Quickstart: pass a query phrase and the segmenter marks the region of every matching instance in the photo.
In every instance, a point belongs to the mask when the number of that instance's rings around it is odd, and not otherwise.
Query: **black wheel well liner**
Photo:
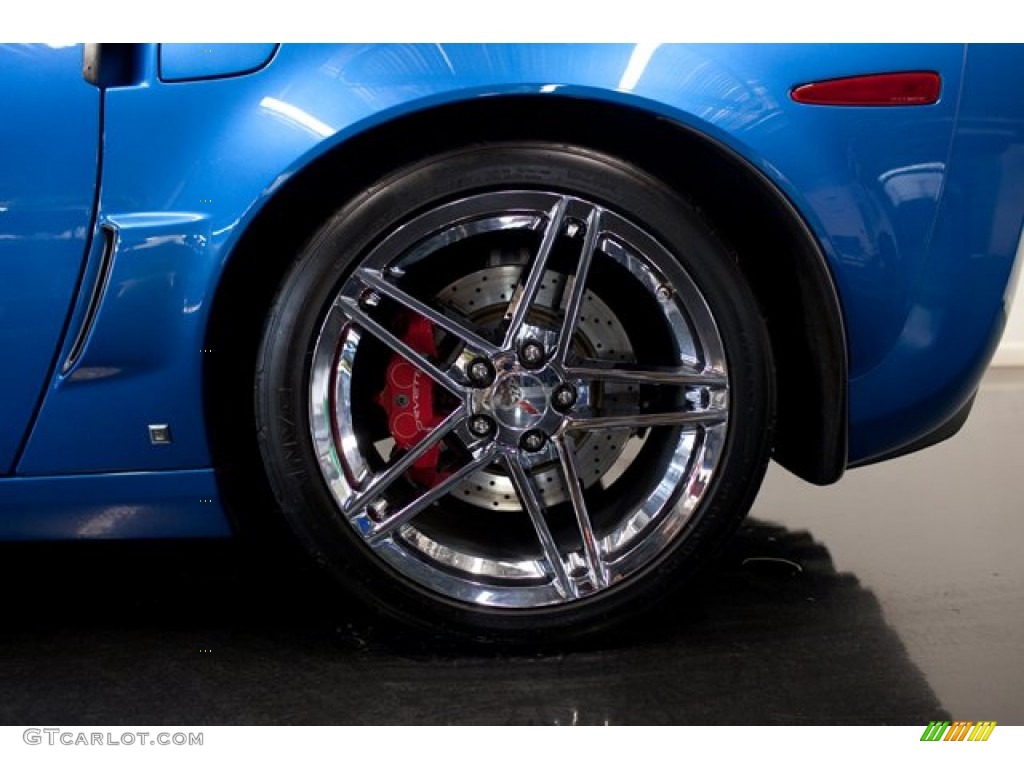
[[[264,318],[280,283],[301,248],[339,206],[386,173],[429,156],[462,146],[505,140],[540,140],[584,146],[616,156],[662,179],[701,210],[723,240],[734,250],[767,322],[776,366],[778,401],[774,459],[800,477],[821,485],[840,478],[847,462],[847,352],[839,300],[822,250],[800,215],[773,183],[745,160],[702,133],[642,110],[598,101],[546,96],[512,96],[474,99],[415,112],[359,134],[323,155],[283,184],[252,221],[230,255],[214,296],[207,339],[210,354],[204,373],[204,404],[215,466],[225,480],[239,474],[246,483],[222,482],[228,497],[241,485],[248,487],[243,499],[226,499],[229,508],[238,503],[250,508],[262,491],[251,486],[263,484],[255,438],[251,383]],[[253,435],[240,445],[239,435]]]

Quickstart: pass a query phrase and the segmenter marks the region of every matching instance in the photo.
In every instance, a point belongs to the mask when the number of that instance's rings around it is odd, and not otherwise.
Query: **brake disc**
[[[520,278],[522,267],[514,263],[488,267],[465,276],[444,287],[438,297],[440,302],[482,326],[497,325],[501,321]],[[635,362],[635,355],[621,321],[598,295],[587,289],[573,343],[574,353],[584,358],[622,362]],[[631,433],[629,429],[590,430],[577,440],[576,462],[584,487],[592,486],[608,474],[621,456]],[[470,476],[453,491],[453,495],[472,505],[493,510],[517,511],[521,508],[511,480],[496,469],[487,468]],[[565,274],[547,270],[534,303],[526,320],[541,335],[559,327],[559,313],[568,278]],[[549,459],[543,459],[528,467],[544,505],[552,505],[568,499],[558,466]],[[603,383],[597,392],[591,392],[591,400],[615,406],[624,406],[639,399],[635,386],[619,383]]]

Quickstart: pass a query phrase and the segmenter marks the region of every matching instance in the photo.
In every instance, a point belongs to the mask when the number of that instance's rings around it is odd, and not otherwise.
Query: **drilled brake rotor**
[[[441,303],[466,316],[481,327],[497,326],[501,321],[520,278],[522,267],[513,263],[488,267],[465,276],[447,285],[439,294]],[[584,294],[583,307],[573,342],[573,353],[585,358],[623,362],[635,362],[634,352],[620,320],[598,296],[589,290]],[[607,475],[621,455],[631,433],[629,429],[590,430],[577,439],[576,461],[584,487],[592,486]],[[468,503],[492,510],[519,511],[521,507],[510,479],[496,469],[488,468],[470,476],[453,490],[453,495]],[[547,270],[526,322],[536,330],[536,335],[557,334],[562,301],[566,294],[567,275]],[[553,461],[543,458],[529,468],[544,505],[552,505],[568,499],[558,468]],[[624,407],[639,400],[634,385],[606,383],[590,394],[591,400]]]

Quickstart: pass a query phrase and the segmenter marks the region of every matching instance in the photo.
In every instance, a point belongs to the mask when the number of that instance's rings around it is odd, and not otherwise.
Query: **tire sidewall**
[[[556,636],[567,640],[606,628],[655,606],[674,592],[708,554],[732,532],[751,504],[767,463],[774,415],[773,378],[769,343],[757,305],[730,253],[698,211],[656,179],[607,155],[574,146],[542,144],[501,144],[462,149],[398,171],[359,195],[328,221],[303,250],[283,284],[267,321],[256,370],[257,435],[270,482],[284,517],[315,559],[351,590],[383,614],[432,631],[476,639],[535,642]],[[585,599],[549,608],[505,610],[469,605],[426,590],[382,562],[344,520],[320,472],[309,431],[309,379],[315,340],[333,299],[348,274],[381,238],[422,211],[464,196],[496,189],[534,189],[567,193],[593,201],[642,226],[672,252],[703,295],[718,326],[726,354],[730,384],[730,419],[726,440],[710,485],[681,533],[650,563],[618,584]]]

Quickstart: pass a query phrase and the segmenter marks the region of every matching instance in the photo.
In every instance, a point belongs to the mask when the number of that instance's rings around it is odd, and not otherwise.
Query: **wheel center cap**
[[[499,423],[509,428],[520,430],[531,429],[543,419],[549,407],[548,389],[538,377],[527,373],[516,372],[499,375],[487,395],[485,404]]]

